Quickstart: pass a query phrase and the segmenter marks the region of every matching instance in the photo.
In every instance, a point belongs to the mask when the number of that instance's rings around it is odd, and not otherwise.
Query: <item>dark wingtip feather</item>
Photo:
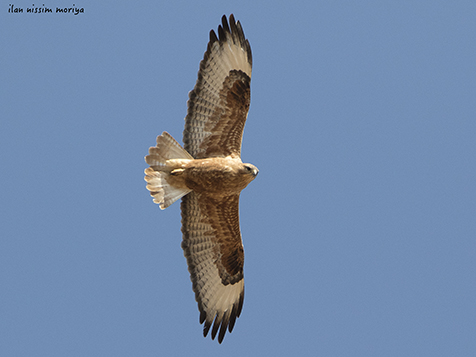
[[[237,313],[238,307],[238,305],[236,304],[234,304],[232,310],[231,315],[230,313],[230,318],[228,326],[228,331],[231,333],[234,327],[236,320],[239,316]]]
[[[228,21],[225,14],[224,16],[223,14],[222,19],[222,26],[225,32],[226,32],[230,33],[230,29],[228,23]]]
[[[207,321],[206,321],[204,325],[203,332],[203,336],[206,337],[210,329],[211,325],[212,324]],[[213,340],[213,337],[212,338]]]
[[[216,317],[214,322],[212,330],[211,335],[212,340],[216,339],[215,338],[222,321],[222,319],[218,319],[218,317]]]
[[[227,310],[224,315],[222,320],[218,338],[218,342],[221,343],[223,340],[227,330],[227,328],[229,325],[230,314]]]
[[[213,44],[214,42],[218,41],[218,38],[214,30],[212,29],[210,32],[209,36],[210,38],[209,44]]]
[[[222,42],[226,41],[226,35],[225,31],[221,25],[218,28],[218,35],[220,42]]]
[[[201,325],[206,319],[206,312],[202,310],[200,313],[199,321]]]

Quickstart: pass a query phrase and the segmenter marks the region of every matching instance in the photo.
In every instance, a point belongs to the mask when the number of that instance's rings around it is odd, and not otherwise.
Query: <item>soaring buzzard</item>
[[[249,42],[245,38],[240,22],[235,22],[234,16],[230,15],[228,24],[226,16],[222,16],[222,25],[218,27],[218,37],[212,29],[206,52],[201,62],[195,87],[189,94],[188,108],[183,135],[184,148],[166,132],[157,137],[157,146],[149,148],[149,154],[144,158],[150,167],[145,170],[147,187],[157,204],[163,210],[181,197],[182,227],[183,238],[182,247],[187,261],[193,288],[200,313],[200,323],[204,323],[204,337],[212,329],[211,336],[213,340],[218,333],[218,343],[222,342],[227,329],[231,332],[241,312],[244,298],[244,285],[243,274],[244,254],[239,223],[239,193],[259,174],[255,165],[242,163],[240,155],[243,131],[250,103],[250,85],[252,66],[252,56]]]

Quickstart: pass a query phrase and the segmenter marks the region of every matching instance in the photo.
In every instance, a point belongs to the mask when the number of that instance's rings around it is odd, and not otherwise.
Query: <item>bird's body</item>
[[[167,131],[157,137],[157,145],[150,148],[145,161],[151,166],[145,170],[147,187],[157,204],[164,210],[181,197],[183,247],[200,313],[200,323],[204,323],[204,337],[212,327],[212,339],[219,332],[217,340],[221,343],[227,330],[232,331],[236,318],[240,316],[244,295],[244,285],[243,274],[244,254],[240,231],[238,208],[240,192],[257,176],[258,170],[254,165],[241,163],[241,140],[250,102],[251,50],[240,25],[231,14],[229,22],[224,15],[216,37],[215,31],[210,31],[210,41],[200,66],[197,83],[189,95],[188,111],[185,123],[183,148]]]
[[[232,194],[236,194],[243,190],[254,177],[257,169],[251,164],[244,165],[236,160],[229,158],[208,158],[210,159],[180,160],[182,159],[169,160],[165,163],[170,167],[170,172],[166,179],[169,184],[176,187],[183,187],[198,192],[203,192],[210,196],[221,197]]]

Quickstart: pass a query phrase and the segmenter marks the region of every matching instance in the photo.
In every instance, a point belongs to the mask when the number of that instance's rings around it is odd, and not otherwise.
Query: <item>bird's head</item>
[[[259,172],[258,168],[257,167],[253,165],[248,163],[244,163],[243,165],[242,163],[242,174],[250,177],[250,182],[256,177]]]

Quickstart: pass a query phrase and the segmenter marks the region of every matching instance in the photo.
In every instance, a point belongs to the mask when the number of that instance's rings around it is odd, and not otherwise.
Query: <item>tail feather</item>
[[[192,160],[193,158],[169,133],[163,132],[157,139],[157,146],[149,148],[149,155],[145,156],[145,161],[151,166],[144,171],[145,175],[145,180],[147,184],[146,188],[149,190],[154,202],[158,204],[161,209],[165,209],[177,200],[191,191],[187,188],[181,187],[176,187],[170,184],[167,180],[171,170],[174,169],[170,160]]]
[[[165,167],[165,161],[172,159],[194,159],[171,135],[164,131],[161,135],[157,137],[157,146],[149,148],[149,155],[145,159],[148,164],[153,167],[156,166],[159,168]]]

